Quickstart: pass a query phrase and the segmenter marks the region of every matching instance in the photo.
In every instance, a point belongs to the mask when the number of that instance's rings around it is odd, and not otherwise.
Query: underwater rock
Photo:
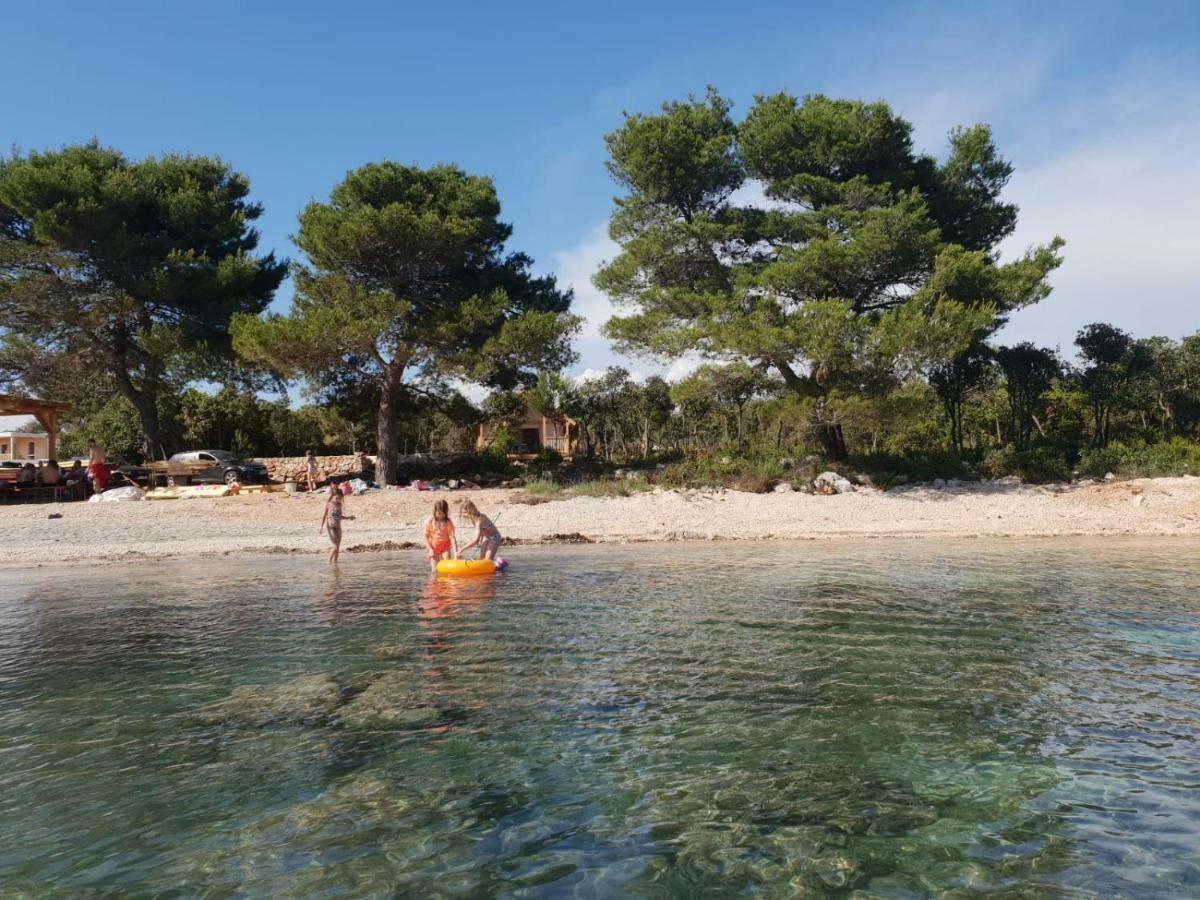
[[[240,685],[226,698],[196,710],[195,717],[204,724],[220,724],[229,722],[256,725],[309,721],[330,715],[338,705],[341,696],[339,685],[328,674],[306,675],[278,685]]]
[[[340,817],[351,816],[359,826],[394,822],[413,808],[413,798],[404,796],[391,784],[376,776],[362,774],[352,778],[323,792],[311,800],[296,805],[287,812],[287,819],[290,824],[306,830],[319,827],[331,820]]]
[[[809,865],[810,870],[823,885],[830,888],[844,888],[851,882],[857,872],[857,866],[854,861],[844,855],[839,854],[814,858]]]
[[[425,705],[426,698],[419,685],[406,673],[393,672],[384,675],[369,686],[340,710],[339,717],[342,724],[350,728],[417,728],[431,726],[442,719],[438,710]]]

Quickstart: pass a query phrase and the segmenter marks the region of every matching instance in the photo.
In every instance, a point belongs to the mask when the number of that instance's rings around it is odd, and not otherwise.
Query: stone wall
[[[376,460],[373,456],[341,455],[337,456],[316,456],[319,483],[334,480],[343,480],[361,475],[362,459],[366,462],[367,469],[373,480]],[[283,457],[281,458],[259,458],[255,460],[266,466],[270,480],[277,483],[293,481],[303,484],[307,484],[307,466],[305,457]]]

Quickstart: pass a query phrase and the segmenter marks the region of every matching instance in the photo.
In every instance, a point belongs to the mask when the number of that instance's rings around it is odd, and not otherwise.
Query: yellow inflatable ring
[[[438,574],[459,575],[490,575],[496,573],[496,565],[491,559],[449,559],[437,561],[437,570]]]

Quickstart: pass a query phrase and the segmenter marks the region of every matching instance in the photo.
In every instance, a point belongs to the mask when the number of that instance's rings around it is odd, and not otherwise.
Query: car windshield
[[[226,462],[232,461],[234,457],[230,453],[223,451],[209,451],[213,457],[221,461]]]

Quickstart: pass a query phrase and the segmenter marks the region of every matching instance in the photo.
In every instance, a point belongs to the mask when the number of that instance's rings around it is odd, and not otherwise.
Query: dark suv
[[[268,482],[267,470],[264,464],[236,459],[229,452],[214,450],[202,450],[176,453],[168,461],[168,472],[172,464],[180,464],[192,467],[209,464],[208,468],[196,470],[189,476],[190,483],[222,483],[264,484]]]

